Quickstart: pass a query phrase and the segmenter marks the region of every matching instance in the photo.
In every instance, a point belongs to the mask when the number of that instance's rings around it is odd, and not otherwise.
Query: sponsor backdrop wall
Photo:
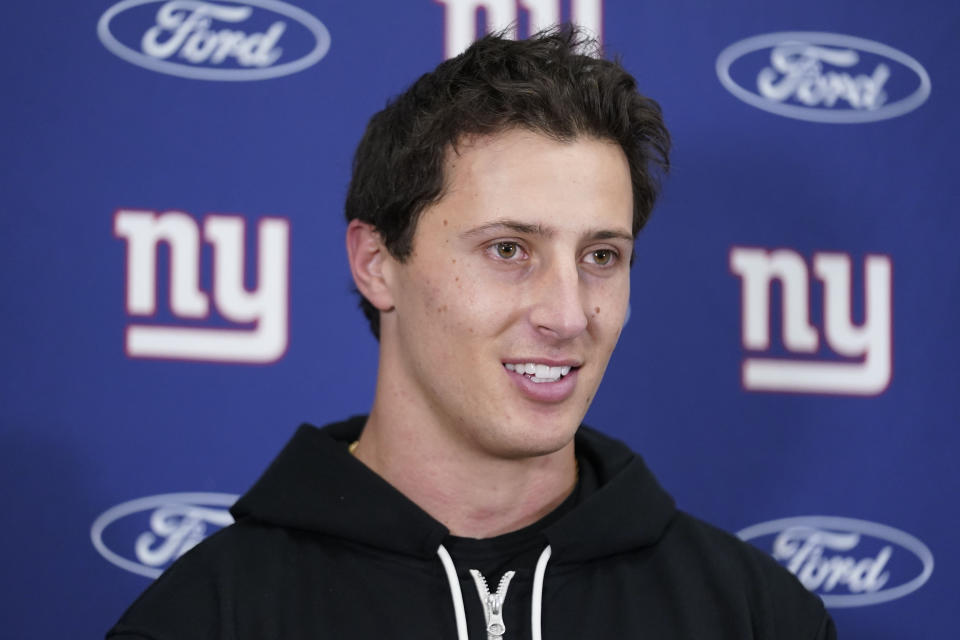
[[[958,501],[960,265],[956,158],[960,5],[952,2],[830,1],[791,3],[593,0],[217,1],[95,0],[10,4],[3,38],[0,253],[3,387],[0,406],[3,638],[98,637],[161,570],[201,538],[230,522],[226,507],[254,481],[301,420],[320,424],[366,410],[372,397],[377,350],[353,298],[344,256],[342,206],[353,150],[369,116],[391,96],[491,26],[514,24],[520,35],[559,20],[575,20],[596,32],[662,105],[675,139],[674,169],[654,218],[639,238],[629,322],[588,420],[640,451],[682,507],[750,540],[776,557],[826,600],[845,639],[956,638]]]

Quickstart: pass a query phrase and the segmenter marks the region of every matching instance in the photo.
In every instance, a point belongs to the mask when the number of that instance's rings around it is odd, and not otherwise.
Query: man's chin
[[[557,428],[555,424],[551,429],[537,431],[533,433],[526,433],[519,437],[509,435],[490,444],[490,449],[494,450],[497,456],[504,459],[513,459],[518,460],[548,456],[556,454],[571,445],[579,423],[574,425]]]

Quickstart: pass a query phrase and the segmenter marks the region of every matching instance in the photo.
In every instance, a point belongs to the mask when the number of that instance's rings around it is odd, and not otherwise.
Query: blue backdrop
[[[651,223],[638,239],[630,318],[588,421],[638,449],[683,508],[737,533],[773,554],[827,601],[844,639],[952,638],[960,556],[956,546],[960,392],[960,268],[956,145],[960,6],[950,2],[820,0],[792,3],[594,0],[218,1],[99,0],[92,2],[15,3],[5,8],[0,205],[3,382],[0,409],[4,638],[99,637],[159,571],[203,536],[228,522],[224,508],[250,485],[302,420],[320,424],[366,410],[372,398],[377,350],[353,298],[343,245],[342,207],[353,150],[370,115],[416,78],[489,27],[515,23],[518,34],[571,18],[593,29],[662,106],[674,139],[674,169]]]

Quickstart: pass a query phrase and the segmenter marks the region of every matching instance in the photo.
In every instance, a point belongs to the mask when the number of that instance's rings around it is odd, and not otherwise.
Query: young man
[[[193,550],[157,580],[112,629],[112,638],[552,638],[828,639],[836,636],[820,601],[766,555],[677,510],[638,457],[621,444],[580,425],[616,344],[627,312],[633,241],[654,205],[657,170],[666,170],[669,139],[656,104],[636,93],[634,80],[619,65],[581,53],[585,45],[572,30],[560,30],[518,43],[490,36],[423,77],[372,120],[358,150],[347,205],[347,248],[353,276],[381,350],[376,395],[369,415],[319,429],[304,425],[256,485],[232,509],[237,521]]]

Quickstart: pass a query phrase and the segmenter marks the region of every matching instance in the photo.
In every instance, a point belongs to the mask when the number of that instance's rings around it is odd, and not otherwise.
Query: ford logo
[[[934,567],[933,555],[927,546],[912,535],[888,526],[858,519],[822,516],[809,516],[774,520],[749,527],[738,532],[738,537],[770,551],[773,557],[799,578],[806,588],[821,596],[826,606],[835,608],[865,606],[897,599],[917,590],[929,579]]]
[[[903,115],[917,108],[928,99],[931,89],[930,77],[918,61],[906,54],[881,43],[847,35],[813,32],[779,32],[747,38],[725,48],[716,59],[716,72],[722,85],[739,99],[757,108],[785,117],[824,123],[860,123],[888,119]]]
[[[141,498],[114,506],[96,518],[91,527],[90,535],[93,545],[104,558],[116,566],[140,575],[155,578],[170,564],[214,531],[232,523],[233,519],[228,510],[238,499],[238,495],[218,493],[172,493]]]
[[[299,8],[277,0],[241,0],[226,2],[208,2],[201,0],[124,0],[109,8],[100,18],[97,28],[98,37],[107,49],[127,62],[158,72],[187,78],[218,81],[252,81],[278,77],[302,71],[321,60],[329,49],[331,40],[327,28],[312,15]]]

